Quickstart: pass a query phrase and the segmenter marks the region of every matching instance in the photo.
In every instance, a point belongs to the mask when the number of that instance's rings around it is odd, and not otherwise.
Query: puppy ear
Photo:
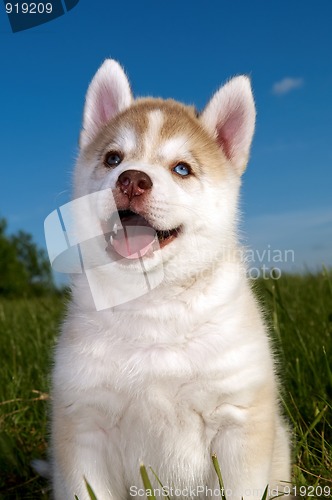
[[[130,106],[133,99],[129,83],[124,71],[120,65],[115,60],[107,59],[99,69],[95,75],[87,91],[83,117],[83,128],[80,138],[80,147],[86,146],[96,135],[101,128],[110,120],[123,110]]]
[[[240,176],[245,169],[249,156],[249,152],[254,130],[255,122],[255,106],[250,84],[250,80],[245,76],[239,76],[232,79],[228,82],[216,92],[202,113],[200,119],[204,127],[214,136],[225,155],[234,166]]]

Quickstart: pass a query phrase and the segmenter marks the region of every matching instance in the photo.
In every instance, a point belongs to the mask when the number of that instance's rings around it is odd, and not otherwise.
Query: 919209
[[[35,14],[51,14],[53,9],[52,3],[50,2],[45,3],[41,2],[35,3],[33,2],[29,3],[25,2],[21,3],[15,3],[7,2],[5,6],[7,14]]]

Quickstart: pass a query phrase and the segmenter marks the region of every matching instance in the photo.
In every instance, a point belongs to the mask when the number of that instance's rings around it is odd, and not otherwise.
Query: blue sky
[[[0,215],[7,218],[11,232],[21,229],[31,232],[38,243],[44,247],[43,221],[49,213],[70,199],[71,173],[75,158],[85,92],[94,73],[106,57],[113,57],[122,63],[128,73],[135,94],[171,97],[202,108],[215,90],[232,75],[244,73],[251,75],[258,113],[257,124],[250,162],[244,177],[241,204],[243,214],[242,233],[244,242],[260,252],[266,249],[294,249],[295,261],[283,263],[285,268],[300,269],[307,267],[317,269],[324,263],[332,266],[332,2],[328,0],[313,1],[219,0],[169,0],[165,2],[148,0],[119,2],[80,0],[79,4],[67,14],[41,26],[13,34],[1,2],[0,9],[0,131],[1,157]]]

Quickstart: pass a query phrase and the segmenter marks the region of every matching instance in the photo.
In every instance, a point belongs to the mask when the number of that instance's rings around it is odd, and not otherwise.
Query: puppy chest
[[[220,410],[221,397],[213,391],[208,391],[197,383],[182,384],[170,383],[152,385],[130,400],[119,422],[119,428],[124,440],[124,447],[128,434],[131,438],[130,442],[135,442],[138,450],[145,450],[148,455],[156,453],[156,448],[160,448],[160,452],[164,455],[170,453],[178,453],[182,456],[196,452],[198,447],[204,455],[220,426],[222,417]]]

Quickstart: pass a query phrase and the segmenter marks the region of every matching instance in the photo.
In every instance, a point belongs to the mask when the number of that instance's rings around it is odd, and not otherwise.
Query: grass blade
[[[221,499],[227,500],[226,499],[226,497],[224,493],[224,486],[221,473],[219,463],[216,454],[213,454],[212,456],[212,460],[214,468],[216,472],[218,478],[220,491]]]
[[[328,378],[331,387],[332,389],[332,372],[330,367],[330,363],[326,352],[325,346],[322,346],[324,356]]]
[[[330,274],[326,266],[323,265],[322,267],[323,271],[323,276],[327,283],[328,283],[329,289],[331,295],[332,297],[332,285],[331,272]]]
[[[169,500],[170,500],[170,498],[168,494],[166,494],[166,490],[167,491],[164,487],[164,486],[155,472],[150,465],[150,469],[157,481],[161,487],[164,493],[165,491],[165,494],[163,494],[163,497],[165,497]]]
[[[89,496],[91,500],[97,500],[97,498],[92,488],[84,476],[84,479]]]
[[[268,489],[268,485],[267,485],[264,492],[261,500],[265,500],[267,499]]]
[[[305,442],[308,436],[314,429],[321,420],[325,415],[327,411],[329,405],[325,405],[307,429],[303,435],[300,441],[296,444],[299,449]]]
[[[151,483],[145,467],[143,463],[140,467],[140,472],[145,490],[147,494],[147,496],[153,500],[156,500]]]

